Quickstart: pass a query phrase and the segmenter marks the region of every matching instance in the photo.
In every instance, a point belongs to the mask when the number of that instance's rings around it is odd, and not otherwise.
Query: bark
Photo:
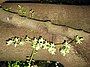
[[[63,5],[57,4],[59,5],[53,4],[45,4],[31,3],[25,3],[27,4],[19,3],[3,3],[2,6],[4,8],[12,8],[11,11],[14,12],[18,12],[19,10],[17,5],[19,4],[23,6],[25,9],[27,13],[25,14],[30,17],[31,14],[30,14],[29,10],[32,9],[34,10],[34,13],[33,18],[39,20],[46,21],[50,20],[48,21],[52,21],[50,22],[57,25],[63,25],[76,29],[81,29],[85,31],[90,32],[90,6],[84,6],[70,5]]]

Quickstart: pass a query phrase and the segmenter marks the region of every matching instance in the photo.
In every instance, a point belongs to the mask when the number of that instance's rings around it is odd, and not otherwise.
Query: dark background
[[[7,0],[7,2],[26,2],[39,3],[47,3],[60,4],[64,4],[77,5],[90,5],[90,0]]]

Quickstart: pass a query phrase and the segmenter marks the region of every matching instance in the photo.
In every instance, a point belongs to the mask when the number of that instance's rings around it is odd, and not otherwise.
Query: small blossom
[[[40,44],[39,44],[37,39],[35,37],[34,40],[32,42],[32,47],[37,50],[40,49]]]
[[[15,47],[19,44],[17,44],[15,42],[14,47]]]
[[[75,40],[77,45],[78,44],[83,43],[80,41],[85,40],[81,37],[77,36],[76,36]]]
[[[9,42],[8,40],[6,44],[9,45],[11,45],[15,42],[13,40],[9,40]]]
[[[20,45],[24,45],[25,43],[26,42],[22,41],[18,44]]]
[[[40,44],[37,44],[35,49],[38,50],[40,49]]]
[[[20,42],[20,38],[15,37],[14,41],[16,42],[14,43],[19,43]]]
[[[39,41],[39,43],[43,43],[45,40],[42,38],[40,38]]]
[[[49,53],[54,54],[55,54],[56,50],[54,43],[51,43],[48,49]]]
[[[51,47],[49,48],[48,49],[49,53],[54,54],[55,54],[56,50],[56,49]]]
[[[61,49],[61,51],[60,51],[63,56],[67,55],[66,54],[64,50],[65,49]]]
[[[54,43],[51,43],[51,47],[55,47]]]
[[[51,61],[47,61],[47,63],[51,63]]]
[[[64,44],[64,47],[69,48],[72,46],[66,41]]]
[[[34,43],[36,44],[32,44],[32,46],[35,50],[39,50],[41,48],[39,43]]]
[[[61,51],[60,51],[63,56],[65,56],[68,52],[69,54],[69,49],[68,49],[64,48],[66,49],[61,49]]]
[[[36,45],[38,40],[35,38],[34,39],[32,42],[33,45]]]
[[[60,62],[56,62],[55,65],[57,66],[59,63]]]
[[[45,41],[45,44],[43,45],[43,49],[48,49],[50,46],[49,42]]]
[[[58,66],[56,65],[56,67],[60,67]]]
[[[71,45],[66,42],[68,41],[66,41],[63,46],[60,52],[62,52],[60,53],[64,56],[68,53],[69,53]]]
[[[25,41],[31,41],[30,37],[26,36],[25,39]]]

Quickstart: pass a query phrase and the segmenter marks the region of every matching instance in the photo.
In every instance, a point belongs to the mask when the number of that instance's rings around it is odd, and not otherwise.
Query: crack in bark
[[[90,32],[86,31],[82,29],[78,29],[80,28],[76,29],[76,28],[65,25],[59,24],[55,24],[50,21],[52,20],[43,20],[32,18],[31,18],[27,16],[22,16],[20,17],[26,17],[24,18],[31,19],[37,21],[45,22],[46,23],[50,22],[52,25],[61,26],[67,27],[72,29],[82,31],[90,34]],[[9,11],[5,10],[1,5],[0,8],[2,8],[4,11],[9,12],[14,14],[18,14],[20,16],[19,14],[18,13],[18,12]]]
[[[65,25],[58,24],[60,25],[52,23],[54,25],[60,26],[64,26],[72,29],[82,31],[90,34],[90,32],[86,31],[82,29],[78,29]]]

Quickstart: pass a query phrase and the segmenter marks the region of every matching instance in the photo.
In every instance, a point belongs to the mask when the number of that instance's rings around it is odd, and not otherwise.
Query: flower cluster
[[[76,44],[78,44],[83,43],[80,41],[84,40],[82,37],[76,36],[75,39]]]
[[[23,45],[27,42],[31,42],[32,44],[32,49],[33,47],[36,51],[42,48],[43,49],[47,49],[49,53],[54,54],[55,54],[56,50],[56,48],[54,44],[54,43],[49,42],[41,37],[37,38],[35,38],[31,39],[31,38],[27,36],[23,39],[18,37],[13,37],[7,40],[6,44],[9,45],[14,45],[14,47],[18,46],[19,45]],[[78,44],[83,43],[81,41],[84,39],[81,37],[76,36],[72,41],[68,43],[66,40],[62,45],[64,46],[60,49],[61,54],[64,56],[68,53],[69,53],[71,45],[69,44],[73,41],[77,42],[75,43]]]
[[[71,45],[66,41],[65,40],[65,44],[64,42],[62,49],[61,47],[61,51],[60,51],[63,56],[64,56],[68,53],[69,53]]]
[[[15,48],[17,45],[24,45],[25,43],[25,41],[24,40],[19,38],[20,37],[13,37],[9,39],[8,39],[6,43],[8,45],[14,45]]]
[[[46,49],[50,52],[48,53],[55,54],[56,50],[54,43],[51,43],[47,41],[41,37],[37,39],[38,38],[31,39],[31,38],[27,36],[23,39],[18,37],[13,37],[7,40],[6,44],[9,45],[14,45],[14,47],[21,45],[23,45],[27,42],[31,42],[32,43],[32,47],[36,50],[37,50],[41,49],[39,48]]]
[[[55,54],[56,50],[54,43],[51,43],[47,41],[41,37],[42,38],[36,39],[38,38],[34,38],[32,41],[32,46],[35,50],[39,50],[40,48],[45,49],[46,49],[50,52],[48,53]]]
[[[17,37],[13,37],[7,40],[6,44],[9,45],[14,45],[14,47],[21,45],[19,46],[21,46],[25,44],[27,42],[31,40],[27,35],[24,39]]]

